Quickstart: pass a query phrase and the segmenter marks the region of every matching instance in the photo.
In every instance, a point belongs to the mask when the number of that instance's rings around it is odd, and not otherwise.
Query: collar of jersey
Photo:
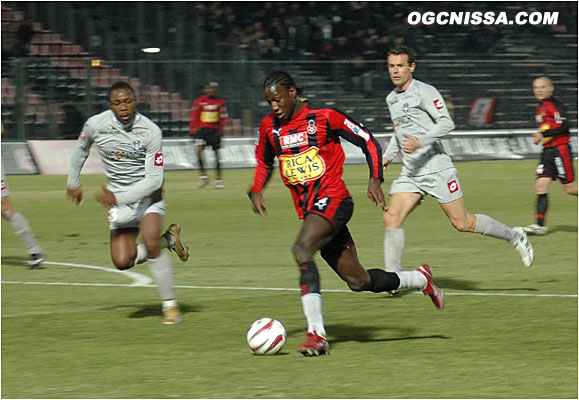
[[[306,101],[304,101],[304,107],[298,112],[293,114],[289,120],[287,122],[297,119],[303,115],[301,114],[307,113],[307,111],[309,108],[309,103]]]
[[[396,90],[398,94],[402,94],[408,91],[413,85],[416,80],[413,76],[412,80],[409,85],[405,90],[401,91],[397,88],[396,89]]]

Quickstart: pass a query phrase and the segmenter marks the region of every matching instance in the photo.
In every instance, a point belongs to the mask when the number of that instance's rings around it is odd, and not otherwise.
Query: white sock
[[[148,252],[146,246],[142,243],[138,243],[137,246],[137,254],[135,262],[135,264],[140,264],[144,262],[148,259]]]
[[[405,244],[405,236],[404,229],[401,228],[397,229],[385,229],[384,248],[384,254],[385,270],[388,272],[398,272],[401,270],[402,256]]]
[[[166,252],[161,252],[160,256],[153,259],[149,259],[149,268],[151,273],[157,284],[157,287],[162,300],[175,300],[175,295],[173,286],[172,263],[170,258]]]
[[[176,299],[172,299],[170,300],[163,300],[162,305],[162,311],[165,312],[174,307],[178,307],[178,303]]]
[[[400,285],[398,289],[414,288],[420,290],[424,290],[427,284],[427,280],[425,276],[417,270],[411,271],[404,271],[396,272],[400,280]]]
[[[502,223],[495,220],[488,215],[480,214],[475,214],[476,220],[475,232],[480,234],[494,237],[509,241],[512,245],[519,237],[519,233],[508,227]]]
[[[308,325],[308,332],[315,332],[319,335],[325,337],[326,334],[324,325],[322,309],[322,298],[321,294],[313,293],[307,293],[309,294],[302,295],[301,298],[304,314],[306,318]]]
[[[13,214],[13,215],[9,222],[15,232],[22,240],[24,244],[28,250],[28,254],[37,254],[43,252],[41,248],[38,244],[26,217],[18,211]]]

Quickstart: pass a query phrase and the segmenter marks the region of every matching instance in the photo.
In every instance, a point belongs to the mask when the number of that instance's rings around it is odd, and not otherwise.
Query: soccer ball
[[[255,355],[274,355],[280,352],[285,345],[287,338],[287,333],[283,324],[278,320],[271,318],[262,318],[255,321],[250,327],[247,334],[247,343]]]

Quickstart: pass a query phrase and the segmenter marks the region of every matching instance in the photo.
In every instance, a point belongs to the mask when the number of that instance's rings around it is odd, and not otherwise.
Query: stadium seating
[[[36,94],[47,104],[58,104],[68,98],[82,105],[88,116],[106,107],[108,86],[119,80],[126,80],[134,87],[140,103],[139,108],[161,126],[166,136],[187,136],[190,109],[193,99],[201,94],[203,84],[208,80],[220,81],[219,94],[227,99],[231,119],[226,135],[252,135],[259,120],[268,110],[259,90],[263,77],[274,68],[285,68],[295,76],[312,102],[318,105],[338,108],[364,123],[375,132],[386,132],[392,129],[384,97],[392,88],[383,60],[367,61],[360,66],[346,60],[339,62],[316,62],[315,53],[305,53],[305,64],[293,61],[270,63],[232,64],[228,61],[214,64],[193,60],[170,60],[163,64],[151,63],[139,58],[134,61],[119,59],[104,59],[102,54],[88,52],[80,45],[70,41],[61,33],[44,28],[44,20],[32,22],[35,32],[30,45],[31,56],[17,62],[2,61],[2,105],[15,104],[14,70],[25,65],[28,93]],[[498,100],[490,129],[533,128],[535,104],[530,83],[536,76],[549,75],[556,85],[556,94],[566,102],[572,127],[577,125],[577,35],[573,33],[545,34],[545,30],[527,29],[503,35],[500,50],[489,54],[469,49],[469,33],[441,29],[435,36],[426,34],[421,40],[433,41],[432,53],[420,54],[415,77],[436,86],[454,104],[454,118],[458,129],[468,129],[467,116],[472,99],[489,96]],[[9,8],[2,2],[2,32],[15,32],[28,6],[10,2],[10,6],[23,8],[19,10]],[[59,123],[60,117],[47,119],[47,112],[33,107],[39,115],[26,114],[31,126],[40,123]],[[16,122],[15,114],[3,111],[3,119],[8,125]],[[194,46],[192,55],[204,61],[208,54]],[[166,43],[168,53],[177,52],[178,41]],[[505,4],[501,9],[515,11],[523,7],[518,4]],[[134,72],[143,65],[150,70],[146,77]],[[218,36],[198,31],[206,39],[219,40]],[[213,43],[217,49],[223,47],[223,43]],[[100,7],[94,6],[93,12],[98,13]]]

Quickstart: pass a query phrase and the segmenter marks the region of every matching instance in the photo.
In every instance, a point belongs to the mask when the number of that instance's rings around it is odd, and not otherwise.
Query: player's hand
[[[382,162],[383,167],[383,171],[385,171],[390,162],[389,161],[387,158],[383,157]]]
[[[532,141],[534,145],[541,143],[541,142],[544,137],[542,133],[540,132],[536,132],[532,134]]]
[[[96,196],[97,200],[101,205],[110,207],[116,205],[116,199],[114,194],[104,186],[102,184],[101,187],[102,193],[101,193]]]
[[[403,134],[403,135],[407,140],[401,143],[401,147],[404,152],[410,154],[414,152],[416,150],[421,147],[420,141],[414,137],[407,134]]]
[[[83,188],[79,187],[75,189],[67,189],[67,197],[78,203],[76,204],[82,204],[84,201],[83,192]]]
[[[252,202],[253,209],[254,211],[262,216],[265,216],[267,212],[265,205],[265,201],[263,195],[260,193],[253,192],[249,192],[249,197]]]
[[[368,185],[368,189],[367,193],[368,197],[373,201],[375,205],[379,205],[383,211],[387,211],[387,207],[383,192],[381,186],[381,181],[375,178],[370,178]]]

